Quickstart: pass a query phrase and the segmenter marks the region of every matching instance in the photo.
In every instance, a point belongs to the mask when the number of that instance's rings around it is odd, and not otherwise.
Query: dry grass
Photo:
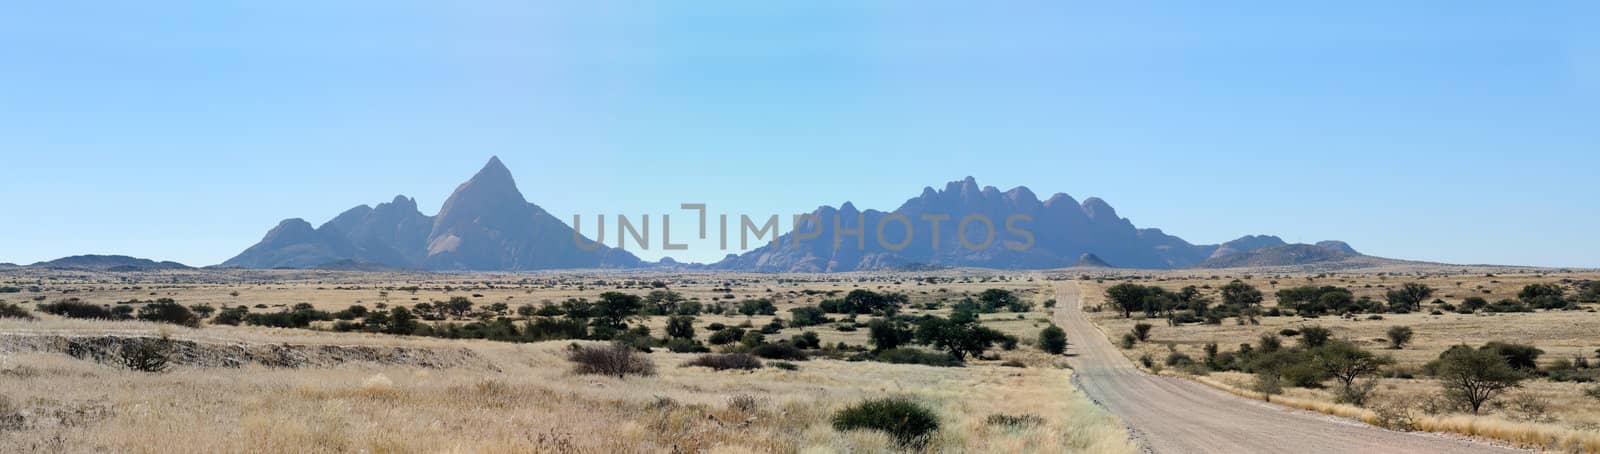
[[[1009,354],[1035,366],[1023,369],[981,365],[961,369],[819,360],[801,363],[798,372],[770,368],[738,373],[679,367],[694,356],[659,352],[647,355],[658,365],[659,376],[619,378],[572,375],[563,342],[516,344],[242,327],[164,328],[145,323],[47,319],[34,322],[0,321],[0,334],[155,334],[162,328],[173,338],[199,341],[468,348],[497,366],[493,368],[430,369],[370,364],[317,369],[221,368],[178,367],[166,374],[138,373],[59,355],[0,352],[0,380],[4,380],[0,413],[22,415],[22,423],[0,435],[0,452],[57,451],[180,452],[890,452],[897,450],[886,435],[870,432],[837,433],[827,422],[833,412],[859,400],[888,394],[909,396],[929,405],[939,415],[943,428],[926,448],[930,452],[1063,452],[1130,453],[1136,450],[1118,421],[1070,387],[1070,370],[1051,366],[1053,359],[1038,353]],[[988,415],[1040,415],[1045,424],[1016,428],[990,426]]]

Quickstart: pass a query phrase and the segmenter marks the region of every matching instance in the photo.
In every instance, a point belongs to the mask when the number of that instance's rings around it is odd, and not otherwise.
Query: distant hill
[[[1017,187],[1003,192],[993,187],[980,187],[972,177],[946,184],[941,191],[928,187],[893,211],[860,210],[848,201],[839,207],[823,206],[812,212],[789,233],[779,238],[777,247],[766,245],[710,265],[714,269],[768,272],[834,272],[904,268],[913,264],[947,267],[980,267],[1004,269],[1044,269],[1078,265],[1152,269],[1188,268],[1207,261],[1285,244],[1276,236],[1250,235],[1218,245],[1196,245],[1153,228],[1138,228],[1102,199],[1092,197],[1080,202],[1060,192],[1042,201],[1027,187]],[[967,215],[983,215],[992,221],[997,234],[988,248],[961,247],[963,238],[968,245],[984,245],[986,229],[974,227],[962,238],[956,224]],[[1026,217],[1017,227],[1032,234],[1033,244],[1013,249],[1003,246],[1008,242],[1017,245],[1027,239],[1019,235],[1009,235],[1005,221],[1014,214]],[[910,220],[917,226],[909,240],[899,220],[888,223],[882,244],[877,239],[877,227],[887,218]],[[949,216],[936,234],[923,220],[925,216]],[[840,231],[841,245],[834,247],[834,230]],[[906,243],[906,247],[893,250],[886,246]],[[806,234],[796,245],[796,231]]]
[[[373,207],[360,205],[315,228],[307,221],[297,218],[284,220],[266,234],[262,240],[220,266],[259,269],[341,267],[430,270],[510,271],[579,268],[622,268],[642,266],[643,262],[629,253],[604,246],[585,251],[574,244],[575,231],[538,206],[528,202],[517,188],[510,172],[497,157],[492,157],[476,175],[458,187],[434,217],[421,214],[414,199],[401,196]]]
[[[173,270],[193,269],[188,266],[180,263],[168,261],[155,261],[147,259],[118,255],[79,255],[56,259],[51,261],[34,263],[29,267],[117,272]]]
[[[1213,258],[1197,265],[1198,268],[1227,268],[1301,265],[1342,261],[1362,256],[1351,251],[1346,244],[1344,248],[1334,246],[1302,244],[1289,244],[1267,247]]]
[[[1113,268],[1113,266],[1111,265],[1092,253],[1084,253],[1074,265],[1076,267],[1107,268]]]

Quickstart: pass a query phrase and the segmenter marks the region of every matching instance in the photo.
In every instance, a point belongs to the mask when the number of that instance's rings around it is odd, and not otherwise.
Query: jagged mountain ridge
[[[414,199],[402,196],[374,207],[356,206],[315,229],[305,220],[297,218],[284,220],[254,245],[221,265],[226,267],[261,268],[417,269],[421,270],[508,271],[574,268],[637,267],[643,264],[635,255],[601,245],[593,250],[583,250],[573,243],[574,230],[536,205],[528,202],[517,188],[510,172],[497,157],[492,157],[480,171],[454,191],[435,217],[421,214]]]
[[[1091,197],[1080,203],[1067,194],[1057,193],[1041,202],[1026,186],[1003,192],[993,187],[979,187],[971,176],[948,184],[941,191],[928,187],[893,211],[859,210],[848,201],[839,207],[821,206],[778,240],[778,247],[770,245],[729,257],[710,266],[714,269],[774,272],[832,272],[903,268],[909,266],[965,266],[1007,269],[1041,269],[1082,265],[1158,269],[1192,267],[1209,260],[1287,244],[1275,236],[1251,235],[1218,245],[1196,245],[1153,228],[1138,228],[1102,199]],[[996,235],[989,247],[974,250],[961,246],[957,222],[967,215],[984,215],[994,223]],[[1016,225],[1033,236],[1031,247],[1012,249],[1004,246],[1005,240],[1019,246],[1026,243],[1024,235],[1008,235],[1006,220],[1014,214],[1031,218]],[[890,220],[882,243],[877,242],[877,227],[887,216],[899,215],[913,224],[911,241],[907,242],[902,222]],[[969,244],[983,245],[985,229],[974,223],[966,238]],[[919,220],[925,215],[949,215],[936,235],[929,223]],[[834,225],[841,231],[840,246],[834,247]],[[815,238],[796,241],[797,232]],[[1335,256],[1304,254],[1313,259]],[[902,243],[908,244],[901,250],[891,248]],[[858,230],[862,235],[844,234]]]

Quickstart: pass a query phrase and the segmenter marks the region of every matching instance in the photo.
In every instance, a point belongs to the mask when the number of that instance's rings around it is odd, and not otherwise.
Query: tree
[[[444,303],[445,310],[456,317],[463,317],[472,309],[473,305],[472,301],[466,297],[457,296],[451,298]]]
[[[1522,373],[1510,367],[1502,357],[1487,349],[1451,348],[1441,355],[1437,369],[1437,376],[1445,390],[1445,395],[1449,398],[1465,404],[1470,408],[1475,415],[1479,413],[1483,404],[1508,389],[1517,388],[1525,377]]]
[[[606,292],[601,294],[599,300],[595,304],[594,309],[595,323],[599,326],[621,329],[625,327],[627,320],[638,315],[643,306],[643,301],[640,296],[618,292]]]
[[[882,351],[896,348],[913,339],[913,332],[896,321],[877,319],[869,323],[869,341],[874,345],[874,351]]]
[[[1130,283],[1123,283],[1110,287],[1105,291],[1107,299],[1115,308],[1119,310],[1124,318],[1130,317],[1132,312],[1143,308],[1145,297],[1150,293],[1148,287]]]
[[[1054,325],[1042,329],[1039,336],[1039,343],[1042,350],[1048,353],[1057,355],[1065,353],[1068,343],[1066,334],[1064,330]]]
[[[1414,334],[1412,328],[1405,326],[1396,326],[1390,328],[1386,334],[1391,344],[1391,348],[1396,349],[1403,349],[1405,345],[1409,344],[1412,339]]]
[[[819,307],[811,306],[805,306],[790,309],[791,317],[791,325],[795,327],[802,327],[818,325],[829,322],[825,311]]]
[[[408,335],[416,332],[418,325],[416,317],[409,309],[400,306],[392,307],[389,313],[388,322],[385,332],[389,334]]]
[[[694,336],[694,326],[693,328],[694,317],[690,316],[673,316],[668,318],[666,329],[666,334],[671,338],[692,339]]]
[[[200,319],[194,312],[169,298],[163,298],[147,304],[138,310],[137,315],[138,320],[176,324],[191,327],[198,327]]]
[[[1385,296],[1390,306],[1391,311],[1399,313],[1411,312],[1417,310],[1421,304],[1433,295],[1434,290],[1427,285],[1416,283],[1405,283],[1401,288],[1388,291]]]
[[[1300,337],[1299,341],[1301,346],[1308,349],[1316,348],[1326,345],[1332,337],[1332,333],[1329,329],[1318,326],[1309,326],[1300,330]]]
[[[1481,349],[1492,352],[1502,357],[1507,365],[1515,370],[1531,372],[1538,370],[1537,360],[1545,351],[1529,345],[1518,344],[1493,341],[1484,345]]]
[[[751,317],[754,315],[771,315],[775,314],[777,309],[769,299],[762,298],[760,299],[749,299],[742,301],[738,310],[741,314]]]
[[[990,288],[980,293],[978,299],[982,304],[983,312],[989,313],[998,311],[1001,307],[1014,312],[1025,312],[1031,309],[1030,304],[1026,304],[1017,296],[1012,291],[996,288]]]
[[[670,290],[654,290],[645,296],[644,300],[651,313],[655,315],[662,315],[673,314],[677,312],[678,305],[686,299],[680,294]]]
[[[1253,286],[1238,280],[1234,280],[1221,288],[1221,293],[1225,304],[1241,308],[1249,308],[1259,306],[1264,299],[1262,292]]]
[[[1340,382],[1341,388],[1339,396],[1341,401],[1359,406],[1364,405],[1370,389],[1356,386],[1356,379],[1375,374],[1381,366],[1393,364],[1393,360],[1387,357],[1377,356],[1348,342],[1334,341],[1314,350],[1312,354],[1314,364],[1322,373],[1333,377]]]
[[[978,356],[1005,338],[1005,334],[990,328],[984,327],[969,319],[947,319],[936,317],[929,317],[920,323],[915,332],[915,337],[920,343],[927,344],[948,352],[959,361],[969,355]]]

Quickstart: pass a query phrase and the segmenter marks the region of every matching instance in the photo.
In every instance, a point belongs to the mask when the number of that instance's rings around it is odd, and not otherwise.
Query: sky
[[[1339,238],[1370,255],[1441,262],[1600,267],[1600,33],[1595,2],[1193,2],[693,2],[309,1],[77,2],[21,0],[0,7],[0,262],[25,264],[79,253],[121,254],[202,265],[219,264],[254,243],[281,219],[299,217],[318,225],[350,207],[410,195],[431,216],[453,189],[495,155],[510,168],[527,198],[564,220],[581,213],[588,233],[595,215],[673,215],[674,243],[697,227],[680,203],[706,203],[711,214],[786,215],[846,202],[889,211],[927,187],[972,176],[982,185],[1103,198],[1140,227],[1158,227],[1200,245],[1263,232],[1297,243]],[[643,258],[713,261],[725,254],[711,239],[684,251],[632,250]]]

